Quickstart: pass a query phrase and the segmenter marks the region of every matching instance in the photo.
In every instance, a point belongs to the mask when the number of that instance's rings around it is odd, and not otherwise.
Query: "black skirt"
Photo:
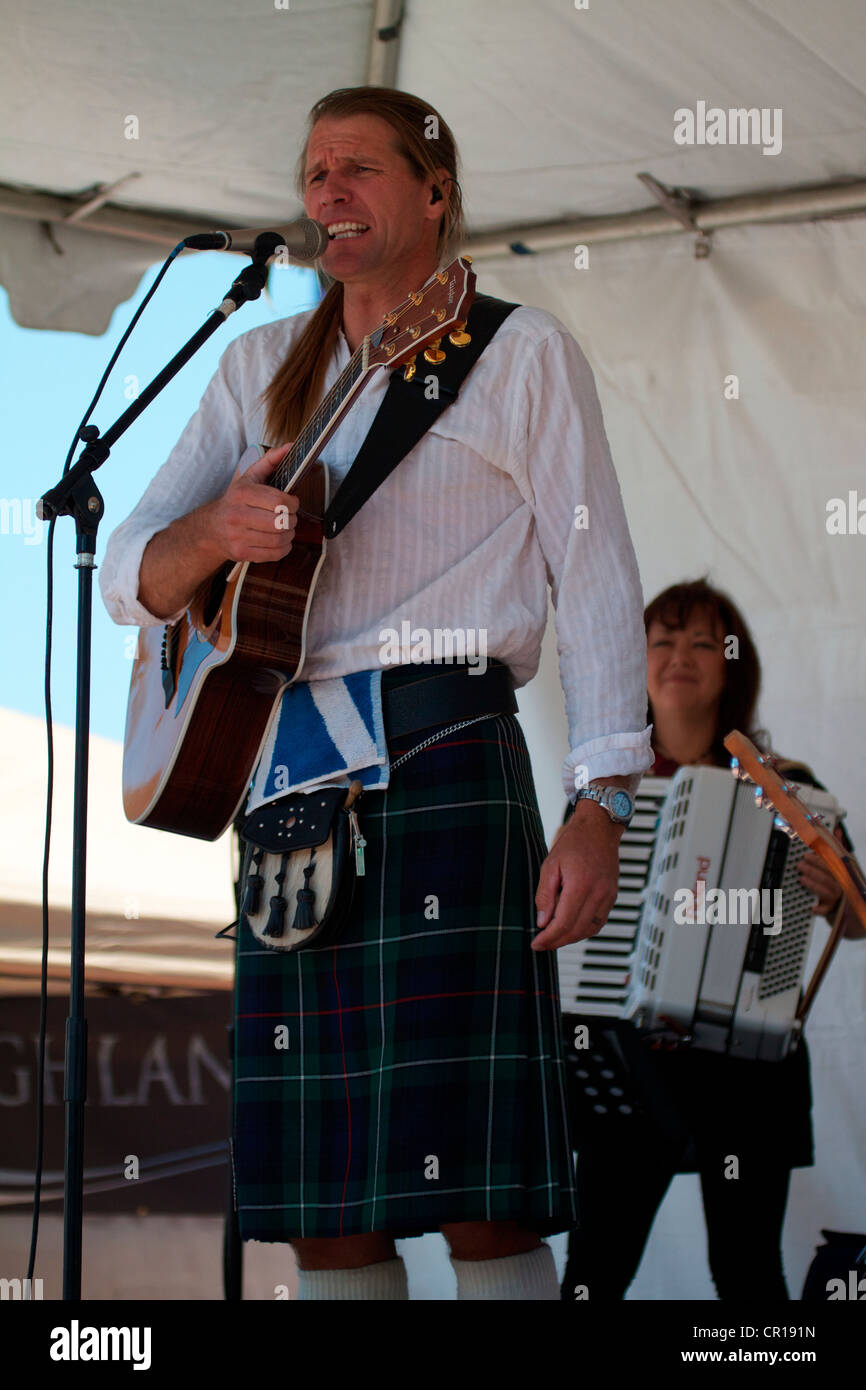
[[[808,1050],[804,1040],[786,1059],[776,1062],[746,1060],[695,1048],[653,1050],[640,1041],[632,1045],[627,1069],[617,1066],[614,1032],[599,1018],[568,1016],[564,1017],[572,1143],[577,1151],[592,1143],[681,1143],[681,1156],[674,1171],[694,1172],[720,1155],[752,1155],[787,1167],[809,1167],[815,1162],[811,1115],[812,1101]],[[589,1028],[590,1048],[580,1051],[573,1048],[574,1028],[581,1023]],[[630,1026],[619,1024],[618,1037]]]

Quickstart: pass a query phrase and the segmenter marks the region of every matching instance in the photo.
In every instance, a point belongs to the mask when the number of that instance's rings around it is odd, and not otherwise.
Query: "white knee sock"
[[[298,1270],[299,1283],[298,1300],[408,1300],[408,1287],[405,1266],[401,1258],[397,1257],[361,1267],[344,1269]]]
[[[463,1261],[450,1257],[457,1277],[457,1300],[491,1300],[560,1301],[560,1290],[553,1254],[547,1243],[540,1247],[515,1255],[479,1261]]]

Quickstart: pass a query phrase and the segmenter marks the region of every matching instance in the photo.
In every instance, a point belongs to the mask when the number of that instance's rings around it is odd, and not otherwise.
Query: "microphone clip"
[[[264,231],[256,238],[251,256],[254,263],[260,261],[265,262],[276,255],[281,248],[284,255],[288,255],[285,239],[278,232],[270,231]]]

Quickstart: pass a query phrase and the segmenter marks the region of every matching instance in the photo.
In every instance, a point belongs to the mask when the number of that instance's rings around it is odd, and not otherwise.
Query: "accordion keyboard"
[[[619,1016],[628,995],[632,957],[635,949],[643,899],[653,855],[658,820],[671,784],[671,778],[644,777],[635,798],[635,812],[619,843],[619,891],[608,921],[595,937],[560,948],[557,953],[562,1011],[567,1014],[606,1016]]]

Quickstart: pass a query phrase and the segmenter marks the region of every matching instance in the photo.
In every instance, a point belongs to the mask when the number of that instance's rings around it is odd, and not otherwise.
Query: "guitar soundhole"
[[[209,628],[215,621],[219,613],[221,604],[225,594],[227,577],[232,567],[231,563],[227,563],[221,569],[216,572],[209,582],[202,608],[202,619],[204,628]]]

